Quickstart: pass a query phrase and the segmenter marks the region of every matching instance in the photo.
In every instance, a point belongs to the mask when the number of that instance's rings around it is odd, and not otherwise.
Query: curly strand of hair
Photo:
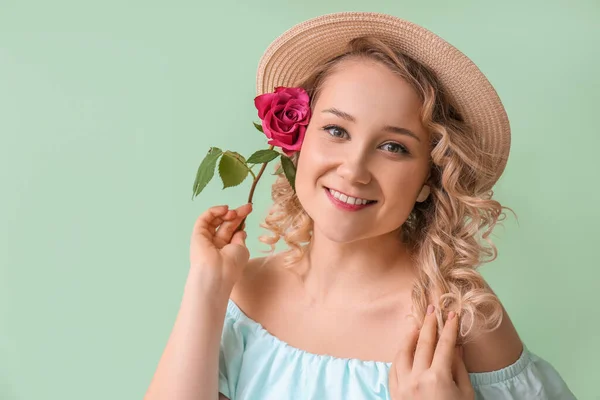
[[[277,177],[272,187],[272,195],[273,205],[264,221],[260,226],[272,232],[274,236],[261,235],[258,240],[264,243],[270,245],[271,249],[267,253],[273,254],[275,250],[275,244],[282,238],[289,248],[284,254],[283,261],[284,267],[289,268],[293,267],[304,255],[306,251],[306,245],[302,244],[310,242],[313,222],[303,209],[298,199],[286,178],[282,174]],[[297,165],[298,158],[297,153],[291,157],[293,164]],[[276,168],[279,168],[280,164],[276,164]]]

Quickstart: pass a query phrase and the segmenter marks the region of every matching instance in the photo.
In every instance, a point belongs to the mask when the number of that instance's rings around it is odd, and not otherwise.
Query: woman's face
[[[331,240],[338,242],[348,242],[382,235],[398,229],[407,219],[428,176],[429,168],[430,144],[429,137],[419,118],[421,103],[417,94],[410,85],[383,65],[372,61],[358,60],[344,60],[327,80],[313,110],[299,157],[296,180],[297,195],[303,207],[315,223],[315,227]],[[333,198],[338,195],[330,189],[358,198],[376,201],[362,208],[350,207]]]

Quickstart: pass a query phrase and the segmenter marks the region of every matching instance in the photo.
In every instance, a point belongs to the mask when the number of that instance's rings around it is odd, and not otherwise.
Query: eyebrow
[[[419,137],[409,129],[400,127],[392,126],[388,125],[383,128],[384,131],[410,136],[420,142],[421,141]],[[351,115],[345,112],[335,108],[328,108],[330,109],[323,110],[322,113],[330,113],[348,121],[355,123],[356,119]]]

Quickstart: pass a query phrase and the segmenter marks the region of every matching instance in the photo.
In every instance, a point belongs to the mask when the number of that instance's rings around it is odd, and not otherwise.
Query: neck
[[[331,309],[346,308],[350,306],[363,308],[372,306],[384,299],[395,298],[411,289],[414,273],[409,252],[405,244],[401,242],[397,231],[380,236],[346,243],[333,242],[315,229],[305,256],[302,261],[300,277],[308,305]]]

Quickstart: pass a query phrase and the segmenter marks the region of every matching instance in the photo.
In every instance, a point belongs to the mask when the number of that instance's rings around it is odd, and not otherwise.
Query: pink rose
[[[289,156],[300,149],[305,135],[306,130],[311,114],[308,93],[302,88],[280,87],[276,88],[274,93],[266,93],[258,96],[254,99],[255,105],[258,111],[258,115],[262,122],[262,127],[265,135],[270,139],[268,143],[275,146],[281,147],[284,153]]]

